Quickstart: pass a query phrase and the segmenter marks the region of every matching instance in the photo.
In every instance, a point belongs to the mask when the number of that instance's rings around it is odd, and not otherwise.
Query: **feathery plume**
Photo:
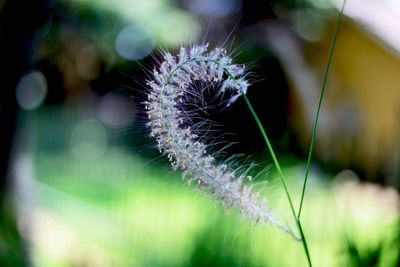
[[[150,136],[155,138],[160,152],[167,156],[174,170],[180,169],[185,179],[190,183],[195,183],[198,187],[211,193],[221,200],[225,207],[236,207],[240,213],[257,222],[266,222],[276,225],[292,235],[291,229],[281,222],[267,205],[265,198],[261,198],[258,193],[253,192],[251,185],[244,184],[245,179],[251,179],[247,174],[232,170],[227,164],[218,163],[213,155],[207,151],[208,145],[200,141],[200,137],[196,135],[188,123],[190,119],[181,107],[186,97],[192,96],[191,85],[197,81],[213,83],[220,85],[217,95],[227,93],[231,95],[228,104],[233,103],[242,94],[246,94],[249,84],[245,77],[245,66],[232,63],[232,59],[223,48],[218,47],[208,52],[208,45],[200,45],[192,47],[189,51],[182,47],[178,55],[174,56],[167,52],[163,56],[163,60],[159,68],[153,70],[153,79],[147,82],[149,89],[148,98],[145,104],[149,121],[147,125],[151,131]]]

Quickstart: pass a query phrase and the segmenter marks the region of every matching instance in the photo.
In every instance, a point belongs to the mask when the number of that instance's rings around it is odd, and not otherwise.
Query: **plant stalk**
[[[291,211],[294,218],[301,237],[301,239],[308,263],[309,266],[312,267],[311,257],[309,252],[307,242],[299,218],[296,214],[292,200],[284,178],[284,176],[279,163],[273,149],[265,130],[254,109],[249,100],[245,94],[241,93],[241,97],[242,96],[253,117],[256,122],[259,129],[262,135],[270,153],[273,160],[274,165],[278,173],[286,194],[287,198],[289,202]]]
[[[298,212],[297,218],[300,219],[306,188],[310,169],[313,150],[315,142],[317,129],[319,118],[321,108],[325,90],[327,82],[327,79],[333,55],[334,49],[336,45],[337,38],[340,28],[343,17],[343,12],[346,4],[346,0],[344,0],[342,7],[338,15],[335,32],[332,41],[327,61],[324,72],[323,83],[322,85],[316,113],[310,145],[309,149],[305,175],[302,190]]]

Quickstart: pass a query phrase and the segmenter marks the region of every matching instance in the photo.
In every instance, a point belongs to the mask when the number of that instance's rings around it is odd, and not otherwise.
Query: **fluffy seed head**
[[[276,225],[285,231],[291,233],[290,229],[280,221],[268,207],[265,199],[260,197],[258,193],[253,192],[251,186],[243,183],[248,177],[246,173],[239,173],[226,164],[218,163],[213,155],[206,150],[207,146],[193,131],[188,123],[190,119],[186,113],[182,111],[182,101],[192,94],[191,85],[197,81],[221,85],[215,94],[223,94],[227,93],[231,96],[227,104],[233,103],[241,94],[246,94],[249,84],[245,77],[245,66],[232,63],[232,59],[223,48],[218,47],[209,51],[207,45],[197,45],[188,50],[182,47],[176,57],[168,52],[164,53],[162,62],[159,67],[153,71],[153,79],[147,82],[149,89],[148,98],[145,104],[149,121],[147,125],[151,131],[150,136],[155,138],[160,152],[167,156],[174,170],[181,170],[185,179],[190,183],[195,183],[198,187],[211,193],[221,200],[226,207],[235,207],[244,215],[257,222],[268,222]]]

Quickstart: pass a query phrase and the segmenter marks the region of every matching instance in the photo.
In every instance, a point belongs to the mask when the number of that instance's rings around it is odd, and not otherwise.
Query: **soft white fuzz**
[[[189,124],[190,120],[189,116],[182,108],[183,102],[189,97],[196,95],[191,91],[193,83],[197,81],[220,85],[217,94],[227,93],[231,96],[227,103],[233,103],[241,94],[245,94],[249,85],[244,75],[244,66],[231,63],[232,59],[223,48],[218,48],[208,51],[207,45],[193,46],[189,51],[182,47],[178,55],[174,56],[169,53],[164,53],[163,60],[159,68],[153,71],[153,80],[147,82],[149,88],[148,99],[145,103],[149,121],[147,125],[151,130],[151,136],[156,139],[160,152],[166,154],[174,169],[179,169],[183,172],[183,176],[189,183],[193,182],[199,187],[211,193],[220,199],[226,207],[235,207],[244,215],[257,222],[268,222],[276,225],[285,231],[290,232],[289,228],[280,222],[268,207],[265,198],[261,198],[258,193],[253,192],[251,186],[243,183],[245,179],[252,179],[247,174],[232,170],[227,164],[219,164],[213,155],[207,151],[207,145],[199,140],[200,136],[196,135]]]

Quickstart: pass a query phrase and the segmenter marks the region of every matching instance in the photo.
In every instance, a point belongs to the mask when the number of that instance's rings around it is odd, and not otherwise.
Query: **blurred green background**
[[[76,0],[0,1],[0,68],[1,86],[0,121],[2,125],[0,199],[0,266],[76,267],[91,266],[187,267],[192,266],[307,266],[302,244],[272,226],[255,224],[236,214],[235,210],[225,211],[216,199],[187,185],[178,172],[173,172],[147,135],[146,120],[141,105],[145,98],[146,80],[159,59],[160,50],[176,51],[180,47],[202,42],[225,46],[234,53],[239,63],[250,63],[252,84],[248,94],[269,134],[280,159],[296,208],[300,198],[308,146],[322,74],[340,3],[336,1],[156,0]],[[400,182],[400,145],[398,76],[400,43],[396,29],[400,22],[400,5],[395,1],[369,1],[362,12],[358,0],[348,4],[328,85],[302,217],[302,221],[314,266],[400,266],[399,186]],[[255,188],[268,198],[270,205],[289,222],[291,215],[284,192],[261,137],[243,102],[239,101],[231,109],[213,110],[209,118],[220,124],[219,131],[233,134],[224,136],[224,141],[239,143],[226,150],[227,154],[239,153],[257,165],[255,172],[262,171],[255,181]]]

